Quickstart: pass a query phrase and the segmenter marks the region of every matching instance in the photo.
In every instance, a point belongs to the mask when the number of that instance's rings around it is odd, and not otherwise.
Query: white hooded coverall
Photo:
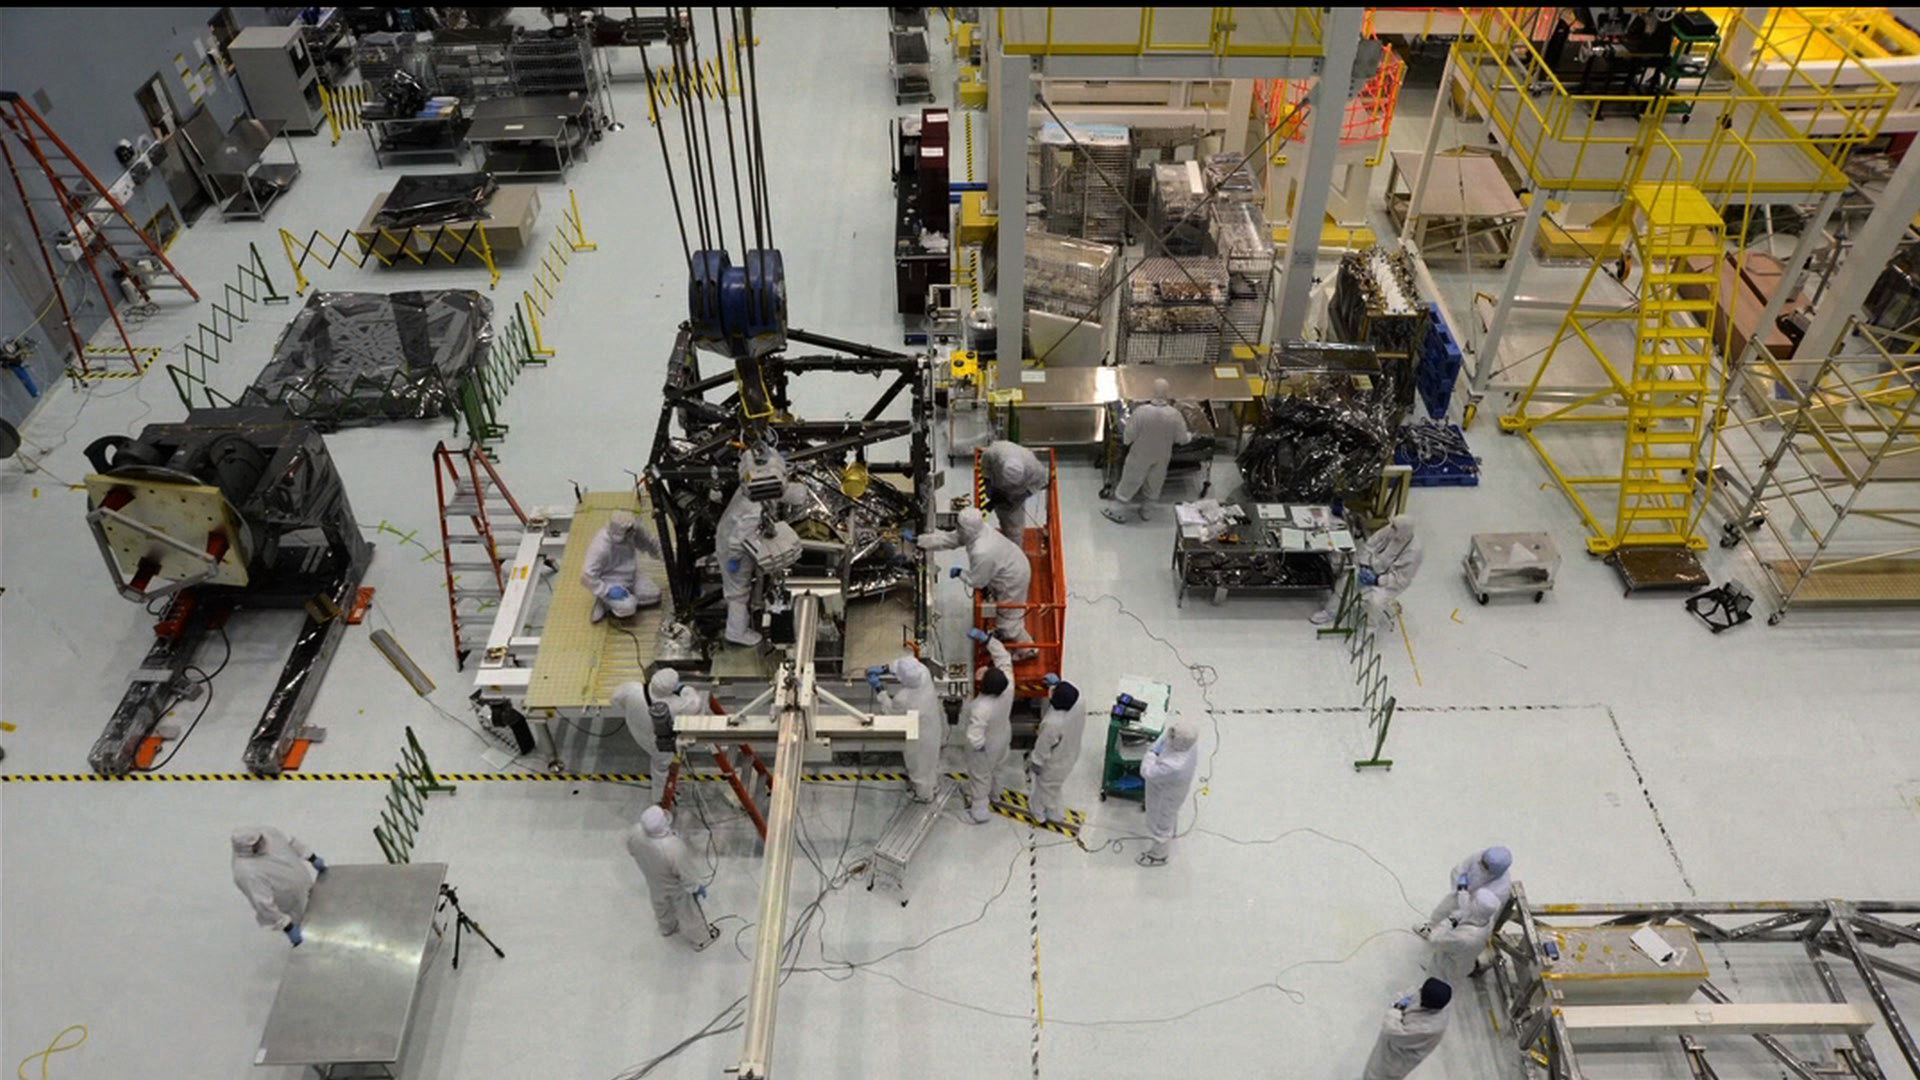
[[[945,710],[938,690],[933,684],[930,672],[920,660],[909,655],[900,657],[891,663],[890,670],[899,685],[899,690],[879,692],[878,699],[883,709],[895,712],[918,712],[918,726],[915,739],[908,744],[905,753],[907,770],[915,798],[921,801],[933,799],[939,779],[941,751],[946,729]]]
[[[1364,589],[1362,595],[1373,616],[1384,615],[1411,584],[1423,561],[1424,552],[1410,519],[1404,515],[1394,517],[1387,526],[1367,538],[1361,550],[1359,563],[1377,575],[1375,584]]]
[[[1475,891],[1467,909],[1434,924],[1429,934],[1429,954],[1426,965],[1427,974],[1455,986],[1464,985],[1482,952],[1491,940],[1493,922],[1503,904],[1491,891],[1483,888]]]
[[[252,906],[259,926],[279,930],[302,921],[316,874],[308,859],[313,852],[299,840],[271,827],[235,830],[233,837],[232,871],[235,884]]]
[[[752,559],[745,551],[745,541],[760,519],[761,507],[750,498],[745,484],[741,483],[736,488],[717,525],[716,543],[721,572],[724,598],[727,606],[726,640],[739,644],[757,644],[760,635],[751,626],[749,603],[756,571]]]
[[[1408,993],[1416,1002],[1403,1009],[1397,1006],[1388,1009],[1364,1073],[1364,1080],[1403,1080],[1437,1048],[1447,1028],[1448,1014],[1446,1009],[1428,1010],[1417,1005],[1419,992],[1417,988]]]
[[[706,920],[698,908],[693,894],[700,886],[700,878],[689,847],[672,829],[670,813],[654,805],[643,812],[641,822],[630,829],[625,838],[626,845],[647,883],[658,930],[662,936],[671,936],[677,932],[697,947],[704,947],[709,939]]]
[[[1017,642],[1031,640],[1025,624],[1026,608],[1003,606],[1029,603],[1032,569],[1026,554],[1002,534],[986,528],[984,518],[978,510],[970,508],[959,512],[955,530],[932,532],[919,537],[915,543],[923,550],[932,551],[965,548],[969,563],[961,579],[970,589],[983,590],[996,605],[996,631],[1003,640]]]
[[[650,785],[653,802],[658,806],[665,798],[667,777],[677,752],[671,747],[659,747],[649,708],[649,700],[663,704],[674,717],[705,714],[710,711],[709,696],[706,691],[682,684],[675,668],[662,668],[655,672],[644,689],[639,682],[624,682],[611,694],[610,704],[622,710],[627,729],[637,743],[649,756]]]
[[[994,507],[1000,531],[1018,548],[1022,544],[1027,520],[1027,504],[1032,495],[1046,489],[1050,478],[1046,465],[1032,450],[1008,440],[994,440],[982,451],[981,464],[988,490],[994,496]]]
[[[659,585],[650,577],[640,572],[639,557],[642,552],[656,559],[660,553],[655,541],[627,516],[628,529],[619,530],[620,520],[611,521],[595,535],[586,552],[581,577],[582,584],[596,597],[590,620],[598,623],[609,613],[607,594],[616,586],[626,588],[638,608],[660,603],[662,595]]]
[[[972,815],[977,822],[987,820],[998,772],[1007,759],[1011,744],[1011,713],[1014,702],[1013,667],[1010,653],[997,639],[989,638],[985,644],[992,664],[1007,676],[1009,686],[997,696],[975,695],[966,708],[966,737],[968,748],[968,796]]]
[[[1056,709],[1050,702],[1045,706],[1029,758],[1029,767],[1033,774],[1029,804],[1029,813],[1038,820],[1060,822],[1066,819],[1063,787],[1079,756],[1085,725],[1085,698],[1083,694],[1067,710]]]
[[[1510,897],[1512,890],[1510,866],[1496,875],[1489,870],[1485,862],[1486,848],[1470,855],[1454,868],[1449,881],[1457,884],[1463,876],[1466,880],[1466,888],[1449,892],[1436,906],[1429,921],[1430,925],[1436,925],[1470,906],[1473,894],[1482,888],[1490,891],[1502,907]]]
[[[1123,433],[1123,440],[1128,449],[1114,496],[1119,502],[1130,502],[1139,494],[1149,503],[1160,497],[1174,448],[1191,437],[1184,415],[1176,406],[1157,396],[1152,402],[1136,407],[1128,418]]]
[[[751,646],[760,643],[761,635],[752,627],[749,603],[756,577],[761,572],[750,552],[748,542],[759,525],[762,515],[762,504],[751,500],[745,481],[752,460],[743,453],[740,464],[741,482],[736,487],[716,526],[716,556],[719,562],[727,616],[724,634],[726,640],[735,644]],[[788,480],[780,500],[773,508],[776,517],[805,504],[808,495],[804,485]]]
[[[1145,808],[1149,830],[1155,841],[1147,854],[1151,857],[1164,860],[1168,857],[1176,834],[1180,809],[1191,789],[1198,765],[1197,733],[1181,721],[1168,726],[1162,738],[1142,759],[1139,772],[1145,784]]]

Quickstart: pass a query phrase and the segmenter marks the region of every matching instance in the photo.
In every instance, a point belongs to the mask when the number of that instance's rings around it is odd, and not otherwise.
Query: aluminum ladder
[[[905,882],[908,865],[936,821],[940,819],[957,791],[957,784],[950,776],[942,775],[933,798],[927,802],[917,802],[910,799],[896,812],[874,849],[867,887],[871,892],[876,884],[885,883],[899,893],[901,906],[905,907],[909,899]]]

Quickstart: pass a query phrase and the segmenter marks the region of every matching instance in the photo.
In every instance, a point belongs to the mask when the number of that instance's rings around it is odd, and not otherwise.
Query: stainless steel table
[[[1021,441],[1028,445],[1099,444],[1105,437],[1106,406],[1116,401],[1146,401],[1152,397],[1154,380],[1167,379],[1174,400],[1229,403],[1257,400],[1254,378],[1259,372],[1241,363],[1214,364],[1180,363],[1155,365],[1143,364],[1093,367],[1071,366],[1030,369],[1001,364],[997,373],[997,391],[1018,391],[1012,401],[1021,411]]]
[[[321,1078],[393,1077],[407,1036],[419,986],[435,936],[434,913],[448,868],[444,863],[404,865],[333,865],[316,881],[302,927],[305,943],[293,949],[255,1058],[255,1066],[308,1066]]]
[[[560,94],[496,98],[481,102],[474,109],[465,137],[469,146],[477,149],[484,170],[505,176],[553,175],[563,179],[576,160],[583,160],[592,129],[591,98]]]

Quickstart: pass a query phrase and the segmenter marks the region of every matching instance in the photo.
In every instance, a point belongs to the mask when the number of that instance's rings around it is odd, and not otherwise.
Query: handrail
[[[1639,145],[1682,109],[1717,109],[1722,122],[1732,124],[1751,149],[1772,146],[1799,148],[1816,176],[1753,177],[1755,190],[1779,193],[1840,189],[1848,182],[1840,167],[1856,146],[1877,135],[1895,101],[1897,89],[1855,57],[1817,67],[1806,59],[1807,41],[1818,35],[1836,51],[1846,48],[1821,29],[1803,37],[1799,51],[1790,54],[1769,38],[1769,30],[1742,15],[1728,20],[1729,33],[1750,32],[1758,37],[1753,57],[1739,67],[1729,66],[1717,50],[1711,59],[1723,85],[1702,84],[1688,94],[1576,94],[1548,65],[1536,41],[1550,24],[1531,9],[1467,9],[1454,67],[1471,97],[1501,133],[1536,185],[1573,190],[1615,190],[1622,182],[1621,174],[1593,175],[1591,151],[1598,147]],[[1602,133],[1596,116],[1607,111],[1633,112],[1643,120],[1630,134]],[[1715,140],[1722,123],[1700,133],[1672,132],[1668,139],[1680,147],[1704,148]],[[1549,144],[1574,147],[1572,167],[1545,161]],[[1730,178],[1715,177],[1700,185],[1714,191],[1737,186]],[[1838,116],[1838,132],[1818,131]],[[1764,91],[1754,80],[1764,75],[1770,85]],[[1582,125],[1575,110],[1588,113]]]

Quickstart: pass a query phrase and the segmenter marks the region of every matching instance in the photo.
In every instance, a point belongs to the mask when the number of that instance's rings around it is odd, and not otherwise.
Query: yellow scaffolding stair
[[[1615,525],[1611,535],[1589,538],[1589,548],[1602,555],[1626,544],[1706,546],[1691,530],[1697,516],[1699,452],[1708,419],[1714,357],[1711,329],[1719,285],[1718,261],[1724,252],[1724,225],[1711,203],[1689,184],[1641,183],[1630,191],[1636,219],[1633,245],[1643,269],[1634,354],[1626,395],[1626,436]],[[1689,260],[1703,256],[1710,272],[1702,275],[1689,269]]]
[[[1533,378],[1500,423],[1502,431],[1524,435],[1591,530],[1588,551],[1605,556],[1630,547],[1703,549],[1707,544],[1695,531],[1707,496],[1698,479],[1705,474],[1700,455],[1707,447],[1719,393],[1713,326],[1721,279],[1717,264],[1727,251],[1724,218],[1712,203],[1692,184],[1670,180],[1632,183],[1626,205],[1632,218],[1628,257],[1640,270],[1638,302],[1626,312],[1584,305],[1602,263],[1597,258]],[[1619,425],[1625,429],[1620,470],[1614,475],[1568,475],[1538,438],[1542,427],[1565,423]],[[1541,380],[1562,348],[1576,340],[1591,352],[1609,385],[1542,411]],[[1592,334],[1602,323],[1632,318],[1635,332],[1631,363],[1617,366]],[[1591,506],[1582,490],[1610,486],[1619,494],[1611,522]]]

